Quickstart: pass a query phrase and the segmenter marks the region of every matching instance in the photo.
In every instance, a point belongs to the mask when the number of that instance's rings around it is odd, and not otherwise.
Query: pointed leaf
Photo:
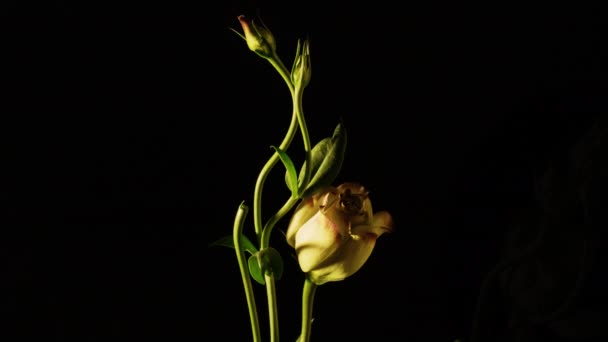
[[[233,237],[230,235],[221,238],[211,243],[209,246],[222,246],[231,248],[235,249]],[[241,235],[241,242],[243,247],[248,253],[253,255],[258,251],[254,244],[244,235]]]
[[[316,190],[329,185],[335,180],[338,175],[342,165],[346,148],[347,139],[345,130],[341,122],[335,129],[332,137],[321,140],[311,151],[311,178],[306,189],[302,192],[301,197],[307,197],[313,194]],[[303,179],[305,171],[307,166],[305,162],[300,172],[300,179]]]
[[[248,265],[250,274],[254,280],[260,284],[264,285],[265,283],[263,273],[260,266],[259,257],[259,252],[252,255],[248,258]]]
[[[292,196],[297,197],[298,186],[297,173],[294,165],[291,159],[287,154],[287,153],[280,149],[279,147],[271,146],[278,153],[279,157],[286,169],[286,182],[288,189],[292,192]]]

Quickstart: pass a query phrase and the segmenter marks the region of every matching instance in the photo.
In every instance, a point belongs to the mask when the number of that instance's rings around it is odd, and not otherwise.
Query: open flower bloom
[[[368,193],[364,187],[355,183],[344,183],[337,187],[330,187],[302,200],[296,209],[289,225],[286,236],[288,244],[295,248],[299,264],[303,272],[307,273],[313,282],[318,285],[332,281],[340,281],[353,274],[360,269],[370,256],[375,245],[377,238],[384,233],[392,230],[393,225],[391,216],[386,210],[374,214]]]

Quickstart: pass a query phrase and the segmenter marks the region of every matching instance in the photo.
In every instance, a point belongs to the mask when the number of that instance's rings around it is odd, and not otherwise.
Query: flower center
[[[340,199],[340,207],[349,215],[356,215],[361,213],[363,205],[363,198],[364,194],[352,194],[351,189],[347,189],[339,195]]]

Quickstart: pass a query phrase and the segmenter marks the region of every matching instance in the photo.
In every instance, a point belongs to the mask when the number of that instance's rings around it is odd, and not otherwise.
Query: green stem
[[[257,179],[254,192],[254,199],[253,203],[254,209],[254,219],[255,231],[259,239],[263,228],[261,211],[262,207],[262,191],[266,178],[279,159],[279,155],[276,151],[263,167]],[[293,139],[297,129],[297,118],[294,111],[287,135],[279,147],[281,150],[285,151]]]
[[[291,209],[297,202],[299,198],[290,197],[288,201],[283,205],[280,210],[271,217],[269,219],[263,229],[261,237],[260,250],[268,247],[270,242],[270,238],[272,230],[277,222],[288,213]]]
[[[269,316],[270,320],[269,322],[270,328],[270,342],[279,342],[279,330],[278,311],[276,297],[275,280],[274,275],[270,274],[265,274],[265,280],[267,293],[268,303]]]
[[[300,193],[304,190],[308,184],[311,172],[310,168],[311,162],[311,146],[310,139],[303,111],[302,98],[304,88],[295,88],[291,87],[294,110],[293,114],[299,125],[302,136],[305,153],[306,167],[304,178],[300,185]],[[271,217],[263,228],[260,239],[260,248],[263,249],[269,246],[269,241],[272,230],[277,222],[285,215],[289,212],[298,199],[291,197],[278,212]],[[278,153],[273,154],[274,161],[272,165],[267,164],[271,169],[278,159]],[[287,82],[289,80],[288,75],[281,73],[286,81]],[[278,69],[276,70],[281,70],[282,64],[274,66]],[[261,190],[258,198],[261,200]],[[286,148],[281,147],[281,149],[286,150]],[[263,180],[259,187],[263,185]],[[260,225],[261,223],[261,213],[260,215]],[[293,120],[291,124],[295,124]]]
[[[311,329],[312,317],[314,298],[317,286],[307,276],[305,280],[303,289],[302,298],[302,321],[301,334],[298,342],[309,342],[311,333]]]
[[[300,185],[302,191],[307,186],[310,178],[311,152],[311,143],[304,116],[302,100],[304,88],[295,88],[291,81],[290,74],[278,56],[268,60],[279,73],[284,80],[288,87],[292,96],[293,106],[292,121],[285,137],[279,148],[285,151],[291,143],[296,133],[296,125],[299,125],[302,136],[305,153],[305,158],[307,166],[304,177]],[[262,192],[263,186],[268,175],[276,163],[279,159],[279,155],[275,152],[262,169],[257,179],[254,194],[254,223],[257,235],[260,240],[262,249],[268,246],[269,237],[272,230],[277,221],[287,213],[298,199],[291,198],[267,223],[262,230],[262,217],[261,212]]]
[[[243,202],[239,207],[235,218],[233,230],[233,241],[235,248],[240,271],[242,279],[249,311],[251,327],[252,329],[253,341],[257,342],[261,340],[261,337],[255,300],[252,288],[245,256],[240,237],[241,237],[245,218],[248,212],[248,208]]]
[[[262,223],[262,192],[265,181],[270,172],[279,159],[279,155],[275,152],[262,169],[256,182],[254,193],[254,224],[256,233],[260,243],[260,250],[266,249],[269,245],[269,237],[273,227],[279,219],[286,214],[295,202],[290,199],[276,214],[272,216],[267,224],[263,228]],[[275,284],[274,275],[268,273],[265,277],[269,314],[269,318],[271,342],[278,342],[279,338],[279,325]],[[282,150],[287,150],[297,132],[298,124],[298,109],[294,101],[294,104],[291,122],[287,132],[279,147]],[[295,101],[294,94],[294,88],[288,71],[278,56],[268,59],[268,60],[279,73],[287,85],[293,100]]]
[[[270,172],[279,160],[279,155],[275,152],[263,167],[256,182],[254,193],[254,226],[260,245],[260,251],[269,247],[271,233],[275,225],[282,217],[286,215],[297,202],[298,198],[291,197],[278,212],[273,215],[263,227],[262,224],[262,192],[265,181]],[[278,56],[268,59],[268,60],[279,73],[289,88],[293,103],[293,109],[291,122],[286,135],[281,143],[279,147],[283,151],[287,150],[296,134],[298,126],[301,130],[306,157],[307,165],[310,165],[310,156],[311,146],[308,132],[304,118],[302,107],[302,101],[303,89],[295,89],[291,79],[290,74]],[[279,331],[277,303],[274,275],[268,273],[265,277],[269,314],[270,330],[271,342],[277,342],[279,339]],[[307,185],[311,172],[307,170],[301,184],[304,189]]]
[[[253,205],[254,217],[254,225],[257,236],[259,239],[263,228],[261,211],[262,207],[262,191],[266,178],[279,159],[279,155],[275,152],[263,167],[258,177],[255,185]],[[295,102],[290,125],[286,134],[283,140],[279,146],[281,150],[286,151],[296,134],[299,122],[298,117],[298,110]],[[279,73],[287,85],[289,90],[293,100],[294,98],[294,88],[291,82],[290,75],[286,68],[280,59],[277,56],[274,58],[267,59]]]
[[[275,287],[275,279],[273,274],[265,275],[265,279],[267,294],[269,314],[271,341],[278,341],[278,337],[279,331],[278,326],[278,318],[277,303]],[[289,212],[293,206],[298,200],[298,198],[290,197],[290,199],[285,203],[281,209],[270,218],[264,227],[261,237],[260,250],[263,250],[269,247],[271,231],[274,226],[283,216]]]
[[[277,56],[273,57],[275,58],[268,59],[268,60],[271,64],[279,73],[287,85],[293,97],[294,92],[294,88],[293,84],[291,80],[291,75],[290,73],[283,63],[281,59]]]
[[[303,141],[303,145],[305,152],[305,159],[307,167],[306,166],[305,173],[304,178],[305,179],[301,180],[299,192],[302,193],[307,186],[310,179],[311,173],[311,149],[312,149],[309,135],[304,115],[303,108],[303,88],[297,87],[294,92],[294,106],[296,110],[296,114],[300,128],[302,136]]]

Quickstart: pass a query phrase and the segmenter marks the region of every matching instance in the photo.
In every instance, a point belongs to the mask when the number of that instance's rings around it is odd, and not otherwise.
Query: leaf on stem
[[[335,129],[332,137],[325,138],[315,145],[311,151],[311,178],[309,183],[300,196],[307,197],[311,195],[317,190],[331,184],[335,180],[338,175],[342,165],[346,148],[347,139],[345,130],[342,123],[339,123]],[[299,174],[300,179],[303,179],[305,174],[307,166],[305,162]]]
[[[285,151],[275,146],[270,146],[278,153],[279,157],[286,169],[286,178],[285,178],[288,189],[291,191],[293,197],[296,198],[298,197],[298,185],[297,172],[295,166],[290,158]]]
[[[258,253],[255,254],[251,255],[248,260],[248,265],[250,274],[254,280],[260,284],[264,285],[265,283],[263,273],[261,270],[260,264],[258,260]]]
[[[235,248],[234,244],[234,240],[232,236],[233,235],[229,235],[221,238],[213,242],[209,245],[210,247],[215,246],[220,246],[232,248]],[[241,234],[240,239],[241,239],[241,243],[245,251],[252,255],[258,252],[257,248],[255,246],[245,235]]]
[[[264,274],[273,274],[277,280],[281,279],[284,267],[282,258],[277,250],[271,247],[269,247],[250,256],[248,260],[249,271],[253,279],[260,284],[265,285]]]

